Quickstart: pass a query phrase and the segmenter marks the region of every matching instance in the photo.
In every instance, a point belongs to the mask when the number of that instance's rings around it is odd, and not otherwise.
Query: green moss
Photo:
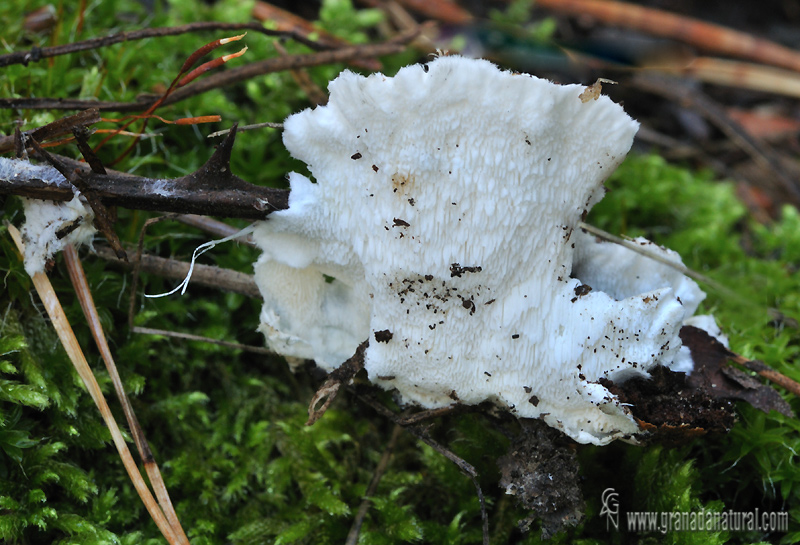
[[[169,487],[179,515],[193,543],[343,543],[392,432],[392,425],[346,393],[323,418],[310,428],[304,426],[307,406],[315,385],[307,373],[290,374],[284,362],[211,345],[128,333],[126,310],[130,277],[87,255],[84,266],[123,379]],[[10,543],[163,543],[127,477],[104,425],[58,344],[4,228],[0,227],[0,417],[0,539]],[[646,236],[680,252],[687,264],[740,294],[736,300],[712,291],[704,305],[731,336],[732,350],[757,358],[798,380],[798,333],[787,319],[800,319],[800,215],[788,207],[779,221],[765,226],[750,221],[731,186],[651,156],[631,156],[607,183],[610,191],[588,220],[610,232]],[[748,543],[777,538],[753,532],[728,534],[682,533],[631,535],[607,530],[599,499],[604,488],[615,487],[625,508],[633,510],[783,510],[793,514],[788,542],[800,540],[800,490],[798,422],[775,414],[766,415],[741,405],[741,420],[728,436],[702,437],[681,450],[623,445],[579,448],[588,516],[576,529],[557,535],[553,543],[621,543],[637,539],[646,543]],[[404,433],[399,440],[364,521],[360,543],[477,543],[481,534],[479,505],[472,482],[443,456]],[[187,55],[221,33],[207,33],[133,42],[3,70],[1,96],[95,97],[100,100],[126,100],[168,85]],[[142,142],[119,168],[142,175],[175,176],[195,170],[212,150],[204,135],[237,122],[277,121],[309,104],[290,75],[282,72],[189,100],[158,112],[168,118],[220,114],[224,122],[195,128],[149,123],[156,137]],[[191,286],[186,297],[136,300],[137,324],[252,344],[264,342],[256,330],[259,305],[242,297]],[[495,420],[481,414],[446,418],[433,434],[478,469],[489,509],[492,543],[540,543],[537,529],[524,536],[514,526],[524,515],[498,487],[495,460],[509,444]],[[133,1],[95,2],[78,34],[76,6],[66,2],[59,8],[56,44],[122,30],[203,20],[248,21],[251,3],[177,0],[151,14]],[[240,134],[233,158],[233,171],[247,180],[266,185],[282,185],[286,171],[303,167],[288,157],[275,130]],[[59,258],[50,276],[108,399],[112,390]],[[378,19],[375,11],[354,11],[350,3],[328,1],[321,13],[323,27],[353,41],[363,42]],[[149,228],[146,250],[185,259],[206,236],[170,221]],[[5,42],[18,49],[51,44],[52,37],[24,35],[21,24],[25,2],[0,2]],[[257,254],[251,249],[227,244],[202,257],[220,266],[248,271]],[[19,119],[24,130],[57,119],[59,111],[0,111],[0,133],[9,134]],[[117,231],[124,242],[134,243],[148,214],[121,210]],[[250,32],[248,61],[276,54],[270,39]],[[322,88],[343,66],[310,69],[311,77]],[[145,276],[143,289],[151,294],[171,288],[171,281]],[[117,137],[101,152],[106,161],[121,152],[129,142]],[[2,203],[5,218],[19,222],[20,203],[11,198]],[[408,53],[384,61],[387,74],[414,58]],[[509,16],[522,17],[525,3],[519,2]],[[77,154],[72,146],[58,148],[59,153]],[[290,42],[291,52],[306,51]]]

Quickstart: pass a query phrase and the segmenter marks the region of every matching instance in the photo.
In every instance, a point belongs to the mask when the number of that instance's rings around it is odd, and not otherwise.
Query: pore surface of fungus
[[[291,115],[285,122],[284,141],[291,154],[307,163],[315,181],[292,172],[290,206],[259,225],[254,235],[264,252],[256,266],[256,279],[265,300],[260,325],[271,347],[286,355],[313,359],[327,371],[337,367],[366,339],[365,367],[371,380],[426,408],[491,401],[522,417],[539,417],[580,442],[601,444],[639,431],[625,407],[597,381],[644,375],[653,365],[673,363],[680,349],[679,328],[703,296],[694,283],[666,267],[602,243],[575,231],[580,218],[603,196],[602,183],[627,154],[638,125],[607,97],[582,102],[582,85],[558,85],[530,76],[502,71],[487,61],[443,56],[429,63],[402,68],[395,77],[343,73],[331,83],[329,105]]]

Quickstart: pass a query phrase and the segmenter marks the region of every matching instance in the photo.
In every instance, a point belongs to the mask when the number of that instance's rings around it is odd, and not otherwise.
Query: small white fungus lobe
[[[47,260],[60,251],[68,244],[77,245],[90,244],[96,231],[93,225],[94,213],[85,203],[78,190],[73,187],[74,196],[72,200],[59,203],[34,199],[22,198],[25,218],[21,231],[25,245],[24,268],[30,276],[43,271]],[[24,160],[0,158],[0,180],[18,178],[37,179],[56,186],[70,185],[68,181],[53,167],[32,164]]]
[[[603,193],[602,183],[626,155],[639,125],[607,97],[582,103],[583,85],[557,85],[534,77],[502,71],[488,61],[443,56],[427,64],[402,68],[394,78],[376,74],[364,77],[346,71],[329,84],[329,105],[291,115],[285,122],[284,142],[293,156],[306,162],[317,183],[292,172],[289,208],[258,224],[254,237],[264,252],[256,266],[256,280],[265,299],[260,324],[270,347],[288,356],[311,358],[329,372],[351,357],[360,343],[369,339],[364,361],[370,380],[399,393],[403,400],[429,408],[492,401],[520,417],[540,418],[582,443],[603,444],[638,432],[636,421],[599,380],[645,376],[654,365],[674,363],[682,346],[677,334],[685,317],[691,315],[704,295],[691,280],[659,263],[580,233],[575,226]],[[680,263],[678,255],[653,245],[653,249]]]

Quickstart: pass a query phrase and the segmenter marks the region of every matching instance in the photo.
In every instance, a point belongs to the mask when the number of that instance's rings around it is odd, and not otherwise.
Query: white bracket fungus
[[[331,83],[329,105],[297,113],[285,120],[284,143],[293,155],[306,162],[317,183],[292,172],[289,210],[273,213],[253,234],[264,253],[256,265],[256,279],[265,300],[260,325],[271,347],[286,355],[312,359],[330,371],[352,356],[359,344],[369,339],[364,362],[371,381],[396,391],[403,399],[432,409],[458,402],[474,404],[490,400],[521,417],[540,418],[582,443],[604,444],[639,431],[633,417],[598,380],[645,376],[650,367],[675,361],[680,347],[678,332],[684,318],[694,312],[703,294],[691,280],[661,264],[576,231],[581,218],[603,195],[602,183],[628,152],[638,125],[606,96],[584,102],[579,98],[585,87],[555,84],[530,76],[502,71],[487,61],[444,56],[429,63],[402,68],[392,79],[377,73],[366,78],[346,71]],[[676,254],[654,247],[656,251],[679,263]]]

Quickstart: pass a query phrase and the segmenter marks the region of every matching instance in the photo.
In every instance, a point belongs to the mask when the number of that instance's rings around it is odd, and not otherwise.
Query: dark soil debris
[[[648,435],[638,438],[650,441],[658,441],[672,444],[684,442],[694,437],[710,432],[728,432],[735,422],[734,405],[728,401],[715,398],[703,389],[692,388],[684,373],[676,373],[660,365],[650,371],[651,379],[635,378],[620,384],[615,384],[605,378],[598,381],[618,397],[621,403],[631,404],[631,412]]]
[[[516,497],[518,504],[532,513],[518,522],[521,531],[527,531],[535,520],[542,520],[542,539],[546,540],[561,530],[578,524],[584,515],[584,503],[578,479],[579,467],[575,451],[571,447],[571,441],[561,433],[537,419],[532,420],[522,419],[522,432],[512,443],[507,454],[498,459],[498,466],[501,472],[500,486]]]
[[[467,266],[463,267],[458,263],[452,263],[450,267],[451,277],[461,277],[463,273],[476,273],[482,271],[482,267],[478,266]]]

